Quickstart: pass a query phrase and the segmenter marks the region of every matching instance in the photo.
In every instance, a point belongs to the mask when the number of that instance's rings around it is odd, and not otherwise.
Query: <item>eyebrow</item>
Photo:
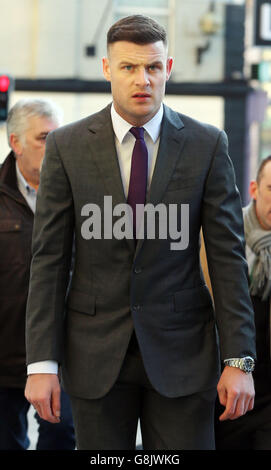
[[[121,61],[119,65],[121,66],[128,65],[136,66],[140,65],[140,64],[132,62],[128,60],[125,60]],[[163,65],[163,62],[161,60],[158,60],[151,62],[145,65],[148,67],[155,65]]]

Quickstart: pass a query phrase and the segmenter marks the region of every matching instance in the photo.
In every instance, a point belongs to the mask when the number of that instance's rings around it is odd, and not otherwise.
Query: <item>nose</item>
[[[149,85],[150,83],[148,71],[144,68],[146,67],[139,67],[136,74],[136,85],[141,87],[145,87]]]

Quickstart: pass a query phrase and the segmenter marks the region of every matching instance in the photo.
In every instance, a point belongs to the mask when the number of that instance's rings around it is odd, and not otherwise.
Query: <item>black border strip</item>
[[[15,90],[18,91],[41,92],[59,92],[82,93],[110,93],[111,90],[110,83],[102,80],[98,81],[92,81],[77,79],[37,79],[33,80],[29,79],[19,78],[15,80]],[[234,97],[244,96],[253,90],[245,80],[230,80],[226,82],[202,83],[182,82],[184,83],[169,81],[166,86],[166,94],[171,95],[211,96]]]

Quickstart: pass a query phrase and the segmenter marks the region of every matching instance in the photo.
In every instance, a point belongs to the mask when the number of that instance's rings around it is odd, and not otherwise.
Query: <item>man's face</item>
[[[47,134],[58,127],[56,123],[44,117],[33,116],[29,118],[27,129],[23,137],[19,138],[15,136],[13,138],[13,143],[12,147],[16,154],[19,168],[21,172],[27,181],[34,186],[38,185],[42,161],[45,153],[45,143]],[[12,138],[11,143],[12,145]]]
[[[250,193],[252,197],[255,201],[255,205],[256,213],[258,220],[263,229],[267,230],[271,230],[271,162],[268,162],[264,167],[262,176],[259,182],[259,184],[255,181],[251,182],[250,187]]]
[[[114,105],[117,112],[127,121],[135,126],[142,126],[154,116],[159,109],[164,96],[166,82],[169,78],[172,67],[172,58],[167,58],[167,49],[163,42],[161,41],[144,45],[140,45],[126,41],[118,41],[109,46],[108,58],[103,58],[103,69],[105,78],[111,82],[111,86]]]

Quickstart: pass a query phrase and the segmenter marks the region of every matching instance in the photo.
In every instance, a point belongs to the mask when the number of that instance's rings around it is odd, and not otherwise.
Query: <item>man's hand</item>
[[[58,376],[55,374],[34,374],[28,376],[25,389],[25,396],[28,401],[33,405],[40,417],[52,423],[58,423],[60,420],[60,395],[61,391]]]
[[[254,384],[252,374],[247,374],[238,368],[227,366],[224,369],[219,381],[217,388],[220,404],[225,406],[225,410],[219,418],[220,422],[228,419],[233,420],[243,415],[248,411],[252,410],[254,406],[254,395],[255,397]]]

